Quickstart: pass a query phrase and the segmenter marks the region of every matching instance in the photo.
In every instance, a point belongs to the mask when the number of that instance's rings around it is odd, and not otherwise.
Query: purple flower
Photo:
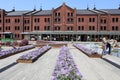
[[[9,55],[16,53],[20,51],[25,51],[23,50],[29,49],[35,47],[32,45],[27,45],[29,46],[24,46],[13,49],[6,50],[2,51],[0,51],[0,57],[6,56]]]
[[[23,55],[18,58],[21,60],[33,60],[37,58],[37,57],[45,52],[52,47],[50,46],[43,46],[43,47],[30,52]]]
[[[57,61],[54,71],[52,75],[51,80],[56,80],[60,79],[65,80],[66,78],[69,79],[74,80],[72,79],[77,80],[81,80],[78,78],[82,77],[82,76],[78,70],[74,61],[70,53],[68,48],[66,46],[62,46],[64,47],[61,47],[59,55]]]

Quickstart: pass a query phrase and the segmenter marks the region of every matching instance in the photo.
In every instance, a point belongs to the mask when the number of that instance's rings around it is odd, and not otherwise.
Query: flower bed
[[[87,56],[92,57],[98,58],[96,57],[100,58],[103,56],[99,54],[98,55],[97,51],[90,49],[89,49],[83,45],[77,44],[73,44],[74,48],[75,47],[84,53],[85,53]]]
[[[10,56],[16,54],[20,52],[34,48],[34,46],[32,45],[27,45],[29,46],[24,46],[20,47],[7,50],[1,51],[0,52],[0,59],[2,59]]]
[[[36,46],[37,47],[39,47],[47,45],[57,48],[59,48],[63,46],[64,45],[68,46],[67,45],[67,43],[63,42],[51,41],[41,41],[43,40],[39,41],[39,40],[35,43],[37,43]]]
[[[30,52],[24,55],[23,55],[20,57],[19,58],[17,61],[17,62],[26,63],[31,63],[35,61],[47,51],[52,47],[50,46],[44,46],[36,50]]]
[[[60,51],[56,65],[53,73],[51,77],[51,80],[81,80],[82,76],[77,68],[77,67],[74,61],[73,60],[73,59],[70,53],[68,48],[64,46],[63,46]]]

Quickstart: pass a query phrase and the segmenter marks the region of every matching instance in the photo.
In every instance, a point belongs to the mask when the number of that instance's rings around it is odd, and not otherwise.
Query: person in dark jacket
[[[106,52],[107,54],[111,54],[111,44],[108,42],[107,41],[106,48]]]
[[[103,51],[102,50],[102,55],[109,54],[111,54],[111,45],[106,38],[107,37],[103,37],[102,45]]]

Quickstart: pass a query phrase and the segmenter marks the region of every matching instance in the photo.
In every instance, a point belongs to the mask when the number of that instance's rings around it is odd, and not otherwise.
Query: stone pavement
[[[20,56],[25,53],[30,51],[31,50],[18,54],[17,54],[13,56],[0,60],[0,80],[50,80],[52,73],[56,64],[57,57],[59,53],[59,48],[53,48],[51,49],[37,60],[37,61],[31,64],[32,63],[15,63],[19,56]],[[96,58],[90,58],[77,49],[73,47],[71,43],[69,43],[68,46],[75,62],[76,63],[79,70],[83,76],[83,80],[120,80],[120,69],[103,60],[104,59]]]
[[[119,80],[120,78],[120,69],[119,69],[112,65],[102,59],[98,58],[90,58],[77,49],[75,48],[71,45],[69,45],[70,49],[70,51],[72,54],[73,58],[75,61],[79,69],[79,70],[83,76],[85,80]]]

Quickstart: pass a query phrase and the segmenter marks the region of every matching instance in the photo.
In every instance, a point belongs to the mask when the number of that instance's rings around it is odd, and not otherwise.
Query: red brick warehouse
[[[107,36],[110,39],[115,39],[120,40],[120,7],[117,9],[96,9],[96,6],[95,8],[90,10],[89,8],[85,9],[78,9],[74,8],[74,9],[68,6],[64,3],[62,5],[55,9],[54,8],[50,10],[41,10],[43,9],[37,10],[36,9],[29,11],[18,11],[14,9],[11,11],[6,11],[3,9],[0,10],[0,33],[1,31],[0,37],[3,37],[3,33],[9,33],[9,32],[14,34],[13,38],[16,40],[19,40],[25,38],[29,40],[34,40],[32,39],[41,40],[46,40],[65,41],[71,41],[72,39],[75,41],[92,41],[96,39],[96,37],[99,41],[103,36]]]

